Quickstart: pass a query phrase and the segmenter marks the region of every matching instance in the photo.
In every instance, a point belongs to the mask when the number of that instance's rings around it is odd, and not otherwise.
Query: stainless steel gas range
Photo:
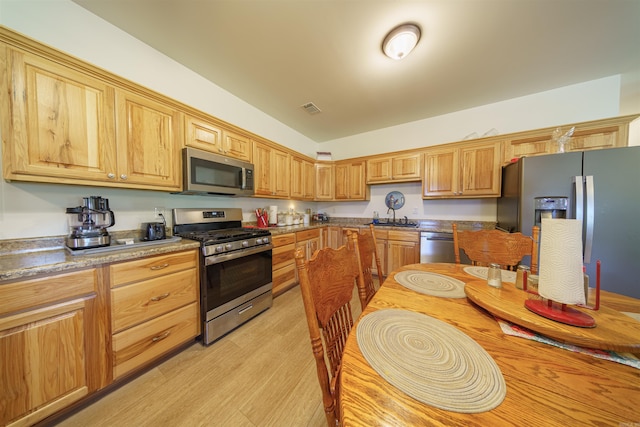
[[[187,208],[185,209],[173,209],[173,233],[184,238],[201,241],[200,272],[200,290],[203,345],[208,345],[272,306],[272,248],[270,231],[263,229],[242,227],[242,210],[238,208]]]

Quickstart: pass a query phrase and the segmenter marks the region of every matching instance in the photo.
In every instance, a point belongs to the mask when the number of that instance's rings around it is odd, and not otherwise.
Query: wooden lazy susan
[[[585,312],[595,319],[596,326],[592,328],[582,328],[568,325],[548,319],[532,312],[525,307],[525,302],[529,296],[525,291],[517,289],[512,283],[503,283],[503,288],[495,288],[488,286],[485,280],[465,283],[465,292],[468,299],[497,317],[526,328],[560,342],[588,348],[621,352],[640,353],[640,322],[625,314],[607,307],[605,301],[600,302],[600,309],[596,311],[578,307],[573,307]]]

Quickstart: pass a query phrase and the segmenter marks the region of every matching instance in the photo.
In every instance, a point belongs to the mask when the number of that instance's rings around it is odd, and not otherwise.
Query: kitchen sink
[[[379,222],[378,224],[374,223],[375,228],[376,227],[381,226],[386,227],[384,226],[401,227],[410,228],[414,228],[418,227],[418,223],[408,222],[409,223],[389,222]],[[365,224],[368,225],[370,224]]]

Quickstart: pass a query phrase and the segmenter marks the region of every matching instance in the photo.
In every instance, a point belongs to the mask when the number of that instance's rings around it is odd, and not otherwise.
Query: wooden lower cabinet
[[[296,232],[296,248],[303,248],[305,255],[305,259],[310,259],[316,250],[321,249],[321,234],[319,228],[318,228]]]
[[[198,333],[199,302],[195,301],[188,305],[172,311],[114,335],[113,340],[114,364],[114,379],[119,378],[135,369],[145,365],[180,345],[196,337]]]
[[[272,236],[273,249],[272,254],[272,283],[273,281],[272,291],[274,296],[279,295],[297,284],[296,275],[295,256],[295,233],[289,233],[285,234]]]
[[[420,233],[416,231],[382,230],[375,230],[379,256],[380,256],[382,268],[386,270],[382,273],[385,277],[392,272],[403,266],[420,262]]]
[[[9,283],[0,286],[0,405],[0,425],[32,425],[61,410],[106,384],[108,351],[103,340],[96,340],[96,333],[106,325],[99,325],[97,309],[99,278],[96,268]]]
[[[323,241],[323,247],[330,247],[334,249],[338,249],[344,242],[342,234],[342,228],[337,226],[329,226],[325,229],[327,229],[327,236],[326,241]]]
[[[420,250],[419,233],[415,232],[411,232],[416,236],[404,236],[396,238],[390,230],[388,243],[387,244],[387,274],[405,265],[419,263],[420,259]]]
[[[112,327],[114,380],[137,369],[141,368],[180,345],[198,336],[200,332],[199,307],[198,255],[196,250],[189,250],[110,265],[111,289],[111,317]]]
[[[376,247],[378,254],[380,258],[380,262],[381,266],[384,271],[378,272],[377,266],[375,262],[375,259],[373,260],[372,273],[376,275],[380,278],[381,276],[386,277],[387,275],[387,248],[388,230],[377,228],[374,231],[376,239]]]

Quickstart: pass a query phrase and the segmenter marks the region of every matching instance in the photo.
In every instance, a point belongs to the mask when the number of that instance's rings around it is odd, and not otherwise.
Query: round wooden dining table
[[[447,264],[413,264],[402,267],[389,275],[356,322],[348,338],[342,360],[339,401],[343,426],[596,426],[640,427],[640,369],[529,339],[504,334],[494,316],[465,297],[452,298],[430,295],[410,289],[397,281],[395,275],[403,271],[414,271],[435,273],[468,283],[483,280],[464,271],[465,265]],[[484,412],[466,413],[442,409],[415,399],[388,382],[367,362],[358,342],[357,331],[361,320],[378,310],[399,309],[426,315],[453,326],[481,346],[495,362],[506,383],[506,395],[499,405]],[[600,297],[601,305],[623,312],[640,313],[640,300],[603,291]],[[503,287],[514,287],[513,283],[503,281]],[[639,322],[630,317],[630,322]]]

